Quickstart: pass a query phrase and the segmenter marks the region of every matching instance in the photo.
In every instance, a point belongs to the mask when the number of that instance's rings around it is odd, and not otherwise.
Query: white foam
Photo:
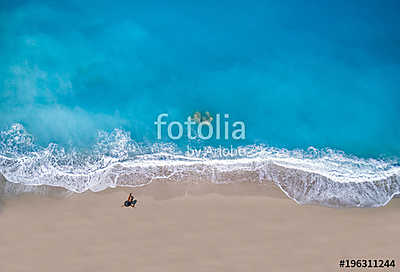
[[[400,169],[396,161],[357,158],[344,153],[328,149],[320,150],[313,148],[304,151],[279,149],[260,145],[242,147],[248,156],[231,159],[220,159],[198,158],[186,156],[172,144],[155,144],[155,146],[142,146],[132,140],[127,132],[117,129],[110,133],[101,132],[97,142],[89,152],[68,151],[52,143],[46,148],[35,145],[33,139],[20,124],[16,124],[7,131],[1,132],[0,153],[0,171],[10,182],[28,185],[43,185],[60,186],[75,192],[83,192],[87,190],[98,191],[117,186],[141,186],[154,181],[163,180],[174,182],[202,182],[227,183],[247,181],[260,182],[274,182],[290,197],[301,203],[318,203],[333,206],[378,206],[386,204],[394,195],[400,193],[399,185]],[[157,153],[150,152],[158,149]]]

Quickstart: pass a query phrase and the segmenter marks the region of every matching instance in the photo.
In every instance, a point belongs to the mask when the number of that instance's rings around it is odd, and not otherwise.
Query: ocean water
[[[400,192],[400,25],[398,1],[245,1],[102,1],[1,1],[0,7],[0,172],[11,184],[60,186],[75,192],[97,191],[116,186],[140,186],[156,181],[230,183],[247,181],[260,183],[274,182],[291,198],[300,203],[334,206],[374,207],[384,205]],[[194,139],[190,139],[184,121],[197,112],[210,113],[213,132],[211,139],[200,139],[196,123],[189,129]],[[168,126],[174,121],[182,123],[182,137],[174,139],[168,135]],[[235,122],[243,122],[245,135],[240,139],[234,139]],[[159,114],[169,114],[163,117],[159,136],[156,123]],[[216,137],[217,115],[220,115],[221,138]],[[178,124],[170,127],[173,135],[179,135]],[[201,132],[210,133],[210,128],[206,124]]]

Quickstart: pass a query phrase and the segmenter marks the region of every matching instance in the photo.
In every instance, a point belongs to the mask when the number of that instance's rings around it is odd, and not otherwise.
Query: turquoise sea
[[[358,0],[338,1],[152,1],[24,1],[0,1],[0,172],[11,187],[15,184],[60,186],[75,192],[97,191],[116,186],[140,186],[156,181],[229,183],[246,181],[259,183],[274,182],[291,198],[300,203],[314,203],[338,207],[347,206],[370,207],[385,205],[394,196],[400,193],[400,36],[399,1]],[[201,139],[198,134],[198,121],[188,130],[184,123],[191,115],[194,121],[196,112],[209,121],[202,125],[204,134],[213,132],[211,139]],[[240,139],[234,139],[235,122],[241,122],[245,132]],[[156,123],[159,114],[164,114],[160,138]],[[172,135],[180,136],[178,123],[182,124],[182,137],[168,137],[169,124]],[[221,137],[217,139],[217,115],[219,115]]]

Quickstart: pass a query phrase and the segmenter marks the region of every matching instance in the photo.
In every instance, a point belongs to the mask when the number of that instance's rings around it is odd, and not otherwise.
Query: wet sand
[[[69,271],[242,271],[357,271],[339,268],[339,260],[349,258],[396,259],[396,265],[400,265],[400,199],[395,199],[385,207],[366,209],[336,209],[317,206],[302,206],[289,199],[274,185],[243,184],[229,185],[176,185],[159,183],[137,189],[125,188],[110,189],[97,193],[73,194],[65,198],[53,196],[41,196],[28,194],[3,200],[0,215],[0,271]],[[134,192],[139,202],[136,208],[120,208],[130,191]],[[397,271],[395,267],[383,271]]]

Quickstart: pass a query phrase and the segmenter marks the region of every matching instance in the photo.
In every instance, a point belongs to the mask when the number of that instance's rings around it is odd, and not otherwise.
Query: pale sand
[[[341,258],[394,258],[400,267],[400,199],[395,199],[387,207],[371,209],[335,209],[316,206],[301,206],[289,199],[274,186],[250,184],[232,185],[177,185],[159,184],[133,190],[140,202],[136,208],[120,208],[130,189],[112,189],[97,193],[74,194],[66,199],[28,195],[6,200],[0,213],[0,271],[8,272],[19,271],[97,271],[255,271],[356,271],[348,269],[339,269],[338,263]],[[368,269],[368,271],[399,271],[395,269]]]

